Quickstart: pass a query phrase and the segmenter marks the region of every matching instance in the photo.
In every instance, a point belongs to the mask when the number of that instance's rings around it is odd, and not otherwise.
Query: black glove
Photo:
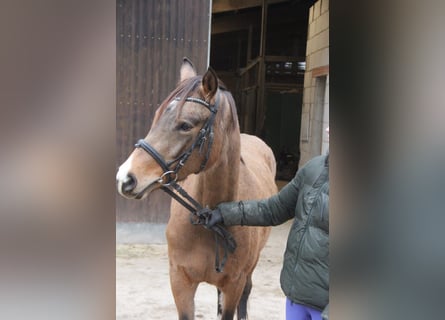
[[[217,208],[213,210],[208,209],[204,209],[198,212],[199,219],[202,224],[208,229],[210,229],[214,226],[219,223],[224,223],[221,211]]]

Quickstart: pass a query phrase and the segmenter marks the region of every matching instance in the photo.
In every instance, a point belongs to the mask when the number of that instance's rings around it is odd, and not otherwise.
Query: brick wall
[[[300,167],[314,156],[322,154],[326,152],[329,144],[328,137],[325,130],[329,125],[329,0],[319,0],[309,9],[308,35],[306,53],[306,70],[304,80],[303,104],[300,143]]]

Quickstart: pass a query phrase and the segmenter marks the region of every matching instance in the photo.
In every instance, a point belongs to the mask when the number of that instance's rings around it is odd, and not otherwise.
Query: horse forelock
[[[162,103],[157,111],[153,120],[153,125],[158,121],[161,116],[165,113],[171,102],[175,99],[179,98],[176,107],[177,118],[181,112],[186,101],[186,98],[196,93],[202,81],[202,76],[197,76],[181,81],[178,85]],[[220,100],[216,117],[216,121],[228,121],[224,127],[230,131],[235,130],[238,126],[238,120],[236,106],[233,97],[222,81],[218,79],[219,93],[225,97],[225,102],[229,105],[227,109],[224,105],[224,99],[220,99]],[[226,112],[230,112],[231,119],[225,119]]]
[[[193,91],[195,90],[197,86],[200,82],[202,78],[201,76],[197,76],[184,80],[178,84],[178,85],[161,104],[157,111],[153,120],[153,126],[164,113],[172,101],[177,98],[181,98],[178,102],[177,109],[177,115],[180,112],[185,102],[185,98]]]

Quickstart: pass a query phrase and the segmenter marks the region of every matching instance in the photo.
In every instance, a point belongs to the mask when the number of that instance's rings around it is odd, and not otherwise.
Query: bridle
[[[208,119],[199,132],[193,144],[185,151],[175,159],[168,162],[149,144],[145,140],[141,139],[135,144],[135,147],[141,148],[151,155],[154,158],[164,171],[163,175],[160,178],[162,184],[169,184],[177,180],[177,175],[179,171],[184,165],[194,150],[198,147],[201,154],[205,142],[208,140],[208,145],[205,157],[201,164],[200,169],[197,173],[201,172],[206,167],[213,142],[213,138],[214,134],[213,129],[213,125],[219,105],[219,95],[218,95],[214,105],[211,105],[207,102],[201,99],[194,97],[189,97],[185,98],[185,102],[194,102],[205,106],[211,113]],[[175,163],[178,163],[172,171],[171,166]],[[178,101],[182,98],[175,98],[174,100]]]
[[[157,182],[162,185],[161,189],[167,193],[176,200],[183,206],[191,212],[190,220],[192,224],[196,225],[201,224],[205,225],[206,220],[209,216],[204,214],[205,211],[209,211],[209,209],[204,207],[187,193],[177,182],[178,173],[185,164],[194,150],[199,147],[199,153],[202,153],[204,144],[207,140],[207,148],[204,159],[201,164],[198,173],[202,171],[206,166],[209,158],[214,136],[213,126],[218,109],[220,95],[218,94],[213,105],[206,101],[195,97],[188,97],[183,100],[186,102],[192,102],[200,104],[206,107],[211,113],[209,117],[199,132],[195,140],[190,147],[175,159],[168,162],[151,145],[141,138],[135,145],[136,148],[140,148],[147,152],[160,166],[164,171]],[[232,253],[235,251],[237,245],[231,234],[221,225],[216,225],[211,228],[215,235],[216,248],[215,265],[216,272],[222,272],[227,259],[228,251]],[[221,238],[224,251],[224,255],[220,264],[219,259],[219,238]],[[174,98],[178,101],[182,98]],[[172,167],[176,162],[176,166]]]

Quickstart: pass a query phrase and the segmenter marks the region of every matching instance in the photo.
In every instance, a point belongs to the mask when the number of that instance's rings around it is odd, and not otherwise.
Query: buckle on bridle
[[[164,186],[168,186],[177,181],[177,173],[174,171],[166,171],[159,177],[158,182],[159,183]],[[173,173],[173,179],[171,176]],[[169,180],[164,180],[167,179]]]

